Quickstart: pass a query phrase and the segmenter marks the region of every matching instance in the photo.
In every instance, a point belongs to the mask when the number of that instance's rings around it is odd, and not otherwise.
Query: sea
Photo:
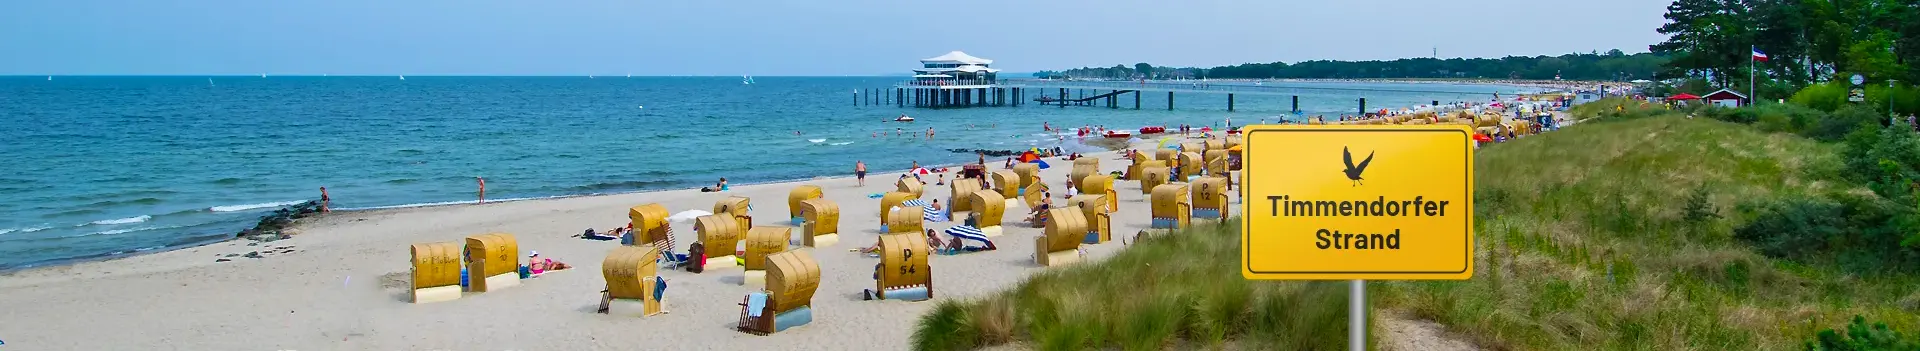
[[[1305,89],[1296,115],[1289,96],[1238,95],[1231,113],[1224,94],[1181,93],[1169,111],[1164,93],[1144,93],[1137,111],[1123,94],[1119,108],[1035,105],[930,110],[862,103],[858,90],[890,87],[905,77],[756,77],[748,85],[739,77],[613,77],[67,76],[0,77],[0,247],[0,271],[160,251],[228,240],[272,210],[318,197],[325,186],[336,210],[466,204],[476,200],[476,178],[485,178],[489,202],[700,187],[727,177],[731,185],[849,175],[858,160],[877,172],[973,161],[977,156],[948,149],[1020,150],[1057,147],[1076,152],[1099,151],[1070,135],[1042,129],[1093,126],[1130,130],[1149,125],[1225,126],[1298,120],[1307,115],[1351,113],[1363,96],[1371,107],[1406,107],[1438,101],[1487,101],[1492,93],[1524,90],[1509,86],[1432,83],[1262,82]],[[918,120],[910,123],[890,122],[904,113]]]

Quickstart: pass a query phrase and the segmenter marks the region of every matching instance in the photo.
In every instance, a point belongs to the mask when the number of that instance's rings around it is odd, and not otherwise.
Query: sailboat
[[[49,75],[49,76],[46,77],[46,80],[51,81],[53,80],[53,77]]]
[[[403,76],[405,75],[399,75],[399,80],[404,80],[407,79]]]
[[[264,74],[264,73],[259,76],[262,78],[267,78],[267,74]]]
[[[210,87],[215,85],[212,79],[210,78],[208,78],[208,82]]]
[[[754,83],[753,78],[750,76],[743,76],[742,84],[745,85],[750,85]]]

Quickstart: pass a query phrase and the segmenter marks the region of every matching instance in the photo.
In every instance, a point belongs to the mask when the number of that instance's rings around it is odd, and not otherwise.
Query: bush
[[[1793,94],[1788,100],[1792,103],[1824,111],[1834,111],[1849,104],[1846,100],[1850,87],[1849,83],[1842,80],[1835,80],[1827,83],[1811,85]]]
[[[1856,315],[1851,323],[1845,329],[1845,335],[1834,329],[1829,329],[1819,332],[1815,337],[1804,344],[1807,350],[1855,351],[1880,350],[1920,350],[1920,339],[1909,338],[1890,328],[1885,323],[1876,322],[1869,326],[1864,317]]]
[[[1880,127],[1884,117],[1880,114],[1862,106],[1850,106],[1830,114],[1818,117],[1802,132],[1804,136],[1818,140],[1830,142],[1844,140],[1848,134],[1858,130],[1876,130]]]
[[[1902,202],[1912,202],[1912,182],[1920,179],[1920,139],[1905,121],[1889,127],[1862,129],[1848,135],[1842,153],[1842,158],[1845,165],[1844,173],[1849,179],[1863,183],[1881,197]]]
[[[1792,258],[1804,258],[1825,251],[1829,241],[1844,234],[1845,221],[1842,216],[1843,212],[1840,204],[1822,199],[1803,197],[1793,197],[1771,202],[1741,204],[1742,211],[1751,214],[1752,220],[1734,229],[1734,237],[1752,244],[1763,254],[1771,257]]]

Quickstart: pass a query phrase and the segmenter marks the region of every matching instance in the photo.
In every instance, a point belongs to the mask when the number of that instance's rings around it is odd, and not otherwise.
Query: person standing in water
[[[926,138],[929,139],[933,139],[935,132],[933,127],[929,127],[926,133]]]
[[[866,166],[863,161],[856,160],[855,170],[856,176],[858,182],[858,186],[864,187],[865,184]]]

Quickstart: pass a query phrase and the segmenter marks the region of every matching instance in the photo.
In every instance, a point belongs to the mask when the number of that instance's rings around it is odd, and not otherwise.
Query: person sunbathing
[[[528,268],[531,274],[538,275],[548,271],[553,271],[569,269],[571,266],[559,261],[541,258],[537,251],[530,251]]]

